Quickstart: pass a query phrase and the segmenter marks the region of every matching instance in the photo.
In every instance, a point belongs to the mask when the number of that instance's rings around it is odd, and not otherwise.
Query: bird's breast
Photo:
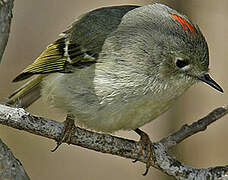
[[[142,74],[137,74],[136,72],[128,74],[126,71],[111,72],[106,68],[101,66],[96,67],[92,65],[92,66],[78,70],[71,74],[66,74],[56,73],[47,76],[43,82],[42,91],[42,97],[52,106],[63,109],[68,113],[73,114],[76,119],[76,124],[98,131],[107,132],[111,132],[123,129],[123,130],[128,129],[128,130],[135,129],[151,121],[167,110],[176,98],[175,92],[169,93],[170,88],[165,89],[158,84],[151,82],[154,79],[149,78]]]

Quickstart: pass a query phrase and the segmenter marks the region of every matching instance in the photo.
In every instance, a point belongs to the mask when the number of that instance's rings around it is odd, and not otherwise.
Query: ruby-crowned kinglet
[[[113,132],[119,130],[134,130],[151,121],[170,108],[173,102],[191,86],[199,81],[203,81],[218,90],[224,92],[216,82],[212,80],[208,74],[209,56],[207,43],[199,28],[190,21],[187,17],[164,5],[157,3],[140,7],[128,5],[126,6],[106,7],[94,10],[79,17],[68,30],[62,33],[60,38],[48,47],[38,58],[13,80],[15,82],[26,79],[33,75],[38,74],[36,77],[27,83],[10,97],[9,104],[16,103],[23,107],[27,107],[29,105],[41,96],[45,100],[52,106],[65,110],[68,114],[72,116],[78,125],[101,132]]]

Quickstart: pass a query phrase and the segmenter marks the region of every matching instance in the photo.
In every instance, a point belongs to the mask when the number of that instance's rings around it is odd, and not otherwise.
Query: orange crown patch
[[[195,33],[195,28],[192,26],[194,25],[192,25],[182,18],[181,17],[174,14],[169,14],[178,21],[184,29],[184,30],[188,32]]]

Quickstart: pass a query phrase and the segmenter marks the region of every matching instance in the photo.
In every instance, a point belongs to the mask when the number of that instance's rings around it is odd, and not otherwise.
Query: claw
[[[64,130],[60,138],[61,139],[57,141],[57,143],[56,147],[52,150],[50,151],[52,152],[56,151],[63,142],[69,142],[71,138],[75,133],[75,128],[76,128],[74,123],[74,119],[69,115],[67,115],[67,117],[65,121],[64,122]]]
[[[154,150],[153,149],[153,144],[150,139],[148,135],[144,132],[137,128],[136,130],[135,128],[135,132],[139,135],[140,135],[140,140],[139,142],[141,143],[141,147],[138,154],[138,158],[132,162],[134,162],[134,163],[138,161],[139,156],[142,156],[143,155],[143,151],[146,146],[147,154],[146,170],[143,174],[141,175],[146,176],[149,170],[151,162],[151,160],[150,160],[153,155]]]
[[[145,172],[141,175],[146,176],[149,171],[149,166],[148,168],[146,164],[146,168]]]
[[[59,147],[62,143],[63,142],[58,141],[56,147],[55,148],[51,150],[51,152],[55,152]]]

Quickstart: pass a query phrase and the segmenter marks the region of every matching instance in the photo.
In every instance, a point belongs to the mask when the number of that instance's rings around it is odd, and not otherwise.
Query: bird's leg
[[[144,132],[138,128],[134,130],[139,136],[140,134],[140,141],[139,141],[141,145],[140,152],[139,150],[138,157],[144,154],[143,153],[144,148],[146,148],[147,155],[146,170],[144,174],[143,175],[143,176],[147,175],[148,172],[150,167],[150,160],[153,155],[154,150],[153,149],[153,144],[150,139],[148,135]],[[137,162],[137,159],[134,161],[132,162]]]
[[[61,136],[59,140],[58,139],[56,147],[52,150],[51,151],[53,152],[57,150],[60,145],[64,142],[69,142],[71,138],[75,133],[76,126],[75,128],[75,122],[73,116],[68,114],[65,121],[64,122],[64,131],[63,131]]]

